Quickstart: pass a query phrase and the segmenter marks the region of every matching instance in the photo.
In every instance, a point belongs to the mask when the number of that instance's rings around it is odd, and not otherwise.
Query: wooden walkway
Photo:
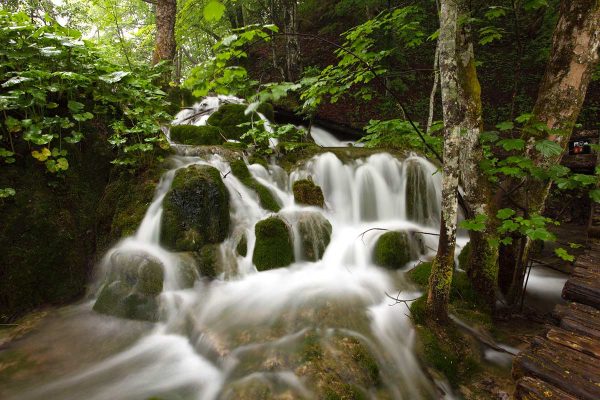
[[[517,381],[515,398],[526,400],[556,399],[575,400],[600,400],[600,240],[594,235],[594,225],[600,221],[600,208],[593,211],[590,223],[589,240],[589,249],[575,261],[573,273],[563,288],[562,297],[570,302],[565,305],[557,305],[553,313],[556,325],[550,327],[543,336],[536,337],[528,350],[520,353],[513,362],[513,376]]]

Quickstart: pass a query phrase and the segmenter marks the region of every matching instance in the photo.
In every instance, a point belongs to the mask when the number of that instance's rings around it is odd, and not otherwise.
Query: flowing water
[[[417,363],[413,348],[415,336],[405,305],[390,306],[387,294],[410,300],[418,295],[414,286],[407,282],[403,271],[390,271],[373,265],[372,254],[375,241],[386,230],[420,231],[419,240],[413,240],[413,260],[406,267],[435,253],[437,239],[434,235],[439,226],[440,178],[435,166],[416,155],[400,161],[385,152],[345,163],[332,153],[324,153],[313,158],[289,174],[276,165],[248,165],[252,175],[275,195],[282,208],[279,214],[291,223],[307,213],[322,213],[333,226],[331,241],[320,262],[297,261],[288,267],[258,273],[252,262],[252,251],[255,241],[254,224],[273,213],[262,208],[255,193],[236,179],[225,159],[217,155],[204,158],[178,155],[172,158],[173,168],[164,175],[137,233],[123,240],[108,252],[98,267],[90,301],[67,309],[46,326],[44,331],[22,345],[37,351],[39,363],[53,364],[34,377],[20,379],[19,384],[7,389],[5,398],[17,400],[50,399],[74,400],[145,399],[194,399],[198,400],[252,398],[240,396],[238,388],[253,384],[263,385],[286,398],[316,398],[318,389],[304,375],[315,377],[306,361],[306,341],[316,341],[323,349],[337,349],[341,337],[352,338],[370,351],[379,366],[381,383],[378,388],[363,388],[370,398],[417,399],[440,398],[436,388]],[[199,277],[192,288],[182,289],[179,276],[181,257],[160,246],[162,203],[177,170],[193,164],[211,165],[220,171],[230,195],[231,233],[219,248],[224,266],[221,275],[212,281]],[[164,289],[159,298],[161,319],[158,323],[137,322],[97,314],[90,310],[99,285],[107,275],[113,273],[111,259],[126,253],[147,254],[161,261],[165,271]],[[294,202],[291,186],[294,181],[310,176],[323,189],[326,205],[324,209],[300,206]],[[239,256],[234,250],[242,234],[247,236],[248,256]],[[300,259],[299,238],[295,235],[296,259]],[[345,355],[338,354],[339,369],[344,369]],[[332,350],[333,366],[337,369],[336,352]],[[210,100],[205,108],[216,107]]]

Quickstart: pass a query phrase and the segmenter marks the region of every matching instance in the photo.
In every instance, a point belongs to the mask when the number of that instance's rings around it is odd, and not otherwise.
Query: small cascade
[[[291,227],[295,261],[287,267],[258,272],[253,261],[256,223],[276,213],[262,208],[258,194],[232,173],[230,163],[222,155],[192,156],[193,151],[187,150],[172,158],[173,168],[165,173],[156,190],[155,197],[135,235],[124,239],[106,254],[98,268],[94,296],[116,281],[133,286],[128,296],[137,295],[145,284],[147,264],[159,265],[164,275],[164,282],[156,297],[159,311],[154,323],[146,326],[143,336],[130,346],[62,379],[19,392],[12,399],[119,399],[176,398],[204,400],[225,399],[253,399],[251,395],[242,396],[246,387],[256,384],[301,398],[316,398],[311,382],[320,377],[305,360],[313,354],[306,350],[307,343],[313,343],[322,356],[342,357],[335,366],[322,366],[334,370],[347,364],[342,346],[352,345],[368,349],[374,358],[385,395],[395,399],[434,398],[433,385],[422,370],[413,353],[414,331],[404,310],[388,306],[385,294],[403,291],[413,299],[416,295],[402,273],[375,266],[373,253],[377,240],[387,231],[407,231],[410,263],[435,252],[436,237],[420,234],[437,231],[439,221],[440,189],[435,166],[414,154],[403,161],[385,153],[344,162],[331,152],[317,155],[289,175],[279,166],[247,165],[253,179],[269,191],[282,209],[276,214]],[[195,271],[191,283],[183,276],[197,260],[190,253],[169,251],[161,242],[164,202],[179,171],[193,165],[210,166],[218,170],[229,195],[230,229],[225,240],[216,245],[220,267],[213,281]],[[296,180],[311,178],[323,191],[326,207],[303,206],[295,202],[291,187]],[[222,103],[237,99],[211,98],[179,114],[175,123],[205,123],[204,115]],[[360,389],[377,399],[374,387],[365,386]]]

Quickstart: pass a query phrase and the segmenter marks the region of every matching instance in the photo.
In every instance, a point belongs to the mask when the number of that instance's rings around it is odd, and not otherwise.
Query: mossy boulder
[[[166,194],[163,204],[163,209],[161,233],[161,241],[164,246],[173,251],[198,251],[206,244],[220,243],[225,239],[229,231],[230,220],[229,215],[229,194],[223,182],[219,171],[212,167],[204,165],[193,165],[186,168],[178,170],[174,178],[170,191]]]
[[[189,145],[220,145],[224,140],[220,133],[218,128],[213,126],[178,125],[170,127],[170,136],[172,140],[178,143]]]
[[[243,184],[256,192],[259,198],[260,203],[263,208],[271,211],[278,212],[281,207],[271,192],[266,187],[262,185],[252,176],[243,160],[236,160],[231,162],[231,170],[234,176],[236,176]]]
[[[411,260],[411,252],[409,236],[406,232],[396,231],[387,232],[380,236],[376,242],[373,255],[375,263],[380,266],[390,269],[398,269],[402,267]]]
[[[471,251],[471,244],[469,241],[461,250],[461,251],[458,256],[459,267],[464,270],[466,270]]]
[[[316,261],[321,259],[331,239],[332,227],[329,221],[319,212],[304,212],[299,217],[297,221],[297,231],[300,238],[302,249],[302,255],[305,260],[312,261]]]
[[[258,222],[255,226],[256,241],[253,256],[253,262],[259,271],[288,266],[294,261],[294,254],[292,234],[290,228],[285,221],[278,217],[270,217]]]
[[[159,260],[149,255],[142,253],[124,253],[116,252],[110,258],[108,268],[108,274],[93,308],[97,312],[123,318],[152,321],[156,321],[158,317],[158,305],[157,296],[162,292],[164,279],[164,268]]]
[[[249,126],[240,126],[238,125],[260,120],[260,116],[256,113],[245,114],[245,111],[248,105],[240,104],[224,104],[207,119],[207,124],[214,127],[217,127],[220,131],[227,139],[236,140],[241,140],[241,136],[249,130]]]
[[[236,251],[240,256],[244,257],[247,255],[248,247],[247,238],[245,234],[243,234],[240,239],[236,247]]]
[[[221,261],[220,250],[219,245],[213,244],[203,246],[201,250],[197,254],[197,258],[198,270],[201,276],[209,278],[215,278],[220,270]]]
[[[320,186],[315,185],[313,181],[308,179],[295,181],[293,185],[293,190],[294,198],[297,203],[307,205],[320,207],[324,207],[324,198],[323,193]]]

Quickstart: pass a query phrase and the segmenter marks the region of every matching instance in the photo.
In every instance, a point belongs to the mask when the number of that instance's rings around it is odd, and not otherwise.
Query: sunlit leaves
[[[16,191],[12,188],[0,188],[0,199],[2,198],[6,198],[15,196],[16,195]]]
[[[210,0],[203,10],[203,14],[204,18],[208,21],[217,21],[221,19],[226,9],[224,5],[220,1],[214,0]]]
[[[556,248],[554,251],[556,255],[560,258],[565,261],[571,262],[575,260],[575,258],[573,255],[569,254],[567,250],[563,248]]]

